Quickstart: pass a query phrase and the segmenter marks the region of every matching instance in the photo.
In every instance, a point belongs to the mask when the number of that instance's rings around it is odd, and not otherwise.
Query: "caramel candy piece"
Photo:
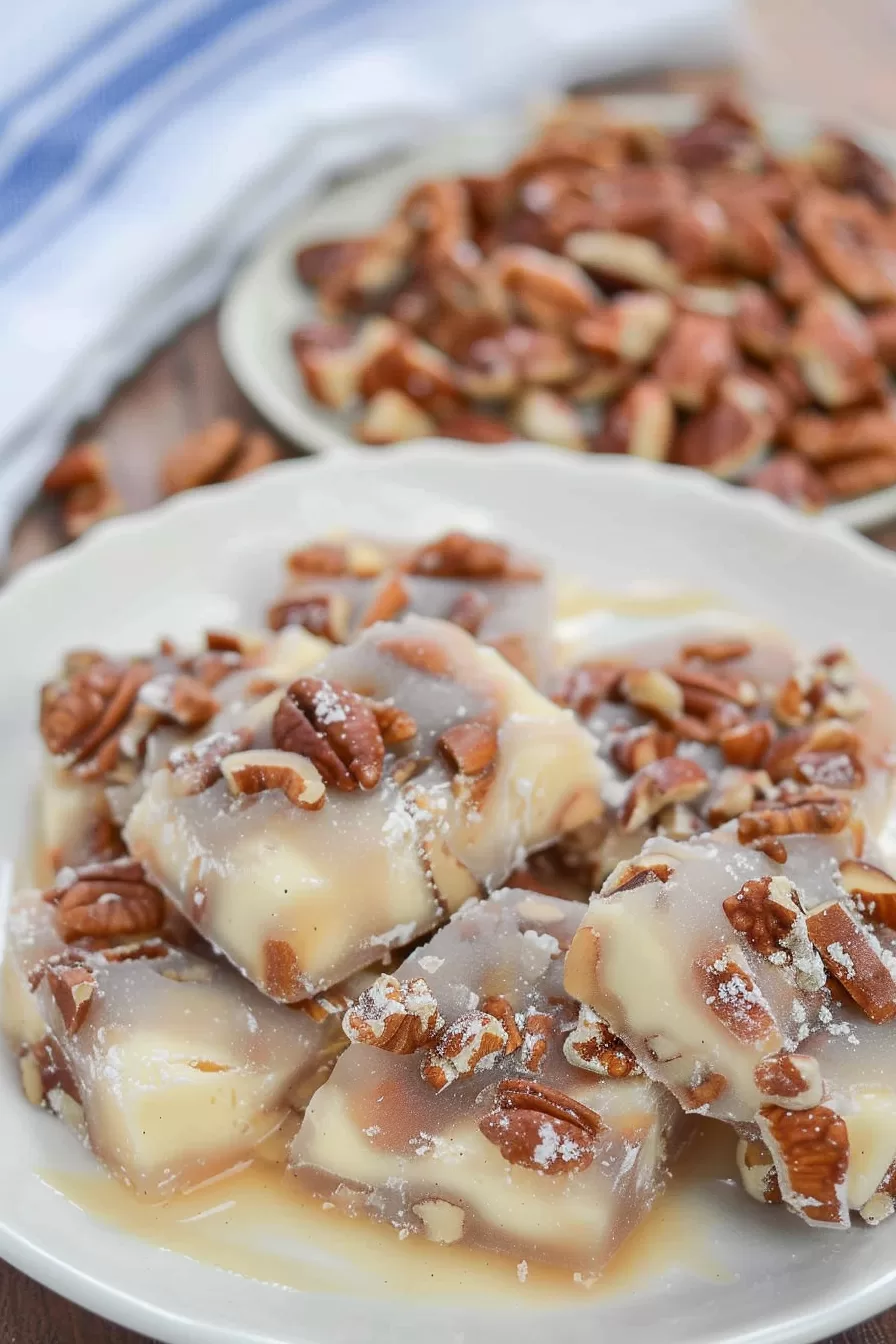
[[[478,905],[468,905],[396,972],[396,981],[407,986],[403,1021],[395,987],[368,1011],[393,1026],[385,1046],[355,1032],[356,1012],[346,1016],[355,1042],[340,1059],[328,1083],[314,1096],[292,1150],[292,1166],[304,1185],[331,1201],[390,1224],[399,1231],[560,1264],[582,1274],[594,1274],[649,1207],[664,1182],[667,1162],[681,1134],[680,1114],[668,1094],[630,1067],[620,1068],[620,1050],[603,1070],[564,1051],[564,1040],[576,1024],[578,1006],[563,993],[562,958],[582,915],[581,905],[525,891],[503,890]],[[439,1090],[432,1082],[433,1058],[463,1062],[454,1048],[455,1037],[470,1042],[470,1060]],[[471,1048],[487,1035],[504,1044],[487,1052]],[[433,1003],[445,1023],[432,1039]],[[544,1047],[533,1052],[530,1039],[537,1035]],[[419,1039],[415,1053],[402,1048]]]
[[[9,918],[7,955],[3,967],[2,1026],[9,1043],[20,1056],[29,1099],[52,1110],[84,1139],[111,1173],[139,1192],[157,1199],[198,1184],[248,1158],[253,1148],[282,1122],[291,1102],[323,1077],[340,1039],[338,1012],[326,1012],[318,1019],[277,1006],[220,961],[157,936],[128,942],[115,939],[64,944],[55,929],[53,907],[34,891],[16,897]]]
[[[500,655],[452,624],[409,616],[403,623],[373,625],[353,645],[335,650],[317,669],[248,709],[254,747],[219,761],[220,775],[199,793],[180,788],[178,769],[158,769],[130,816],[126,833],[131,850],[187,917],[257,985],[279,1001],[303,1000],[432,928],[466,900],[501,883],[525,855],[600,814],[599,769],[588,734],[570,714],[546,699]],[[495,557],[480,551],[480,564],[496,564]],[[228,731],[242,726],[238,715],[227,722]],[[212,745],[219,727],[209,724]]]

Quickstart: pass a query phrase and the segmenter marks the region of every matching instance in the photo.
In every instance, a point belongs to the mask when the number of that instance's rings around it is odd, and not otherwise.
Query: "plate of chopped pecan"
[[[237,275],[222,310],[219,335],[231,372],[278,429],[308,450],[327,452],[355,443],[377,446],[438,434],[490,446],[530,438],[569,451],[675,462],[769,492],[807,513],[824,509],[852,526],[871,527],[896,512],[896,421],[891,373],[896,367],[896,182],[891,175],[893,140],[868,132],[860,141],[825,131],[794,110],[753,111],[725,96],[703,106],[687,95],[564,101],[545,118],[522,114],[463,127],[435,144],[333,189],[274,234]]]
[[[65,553],[31,566],[0,593],[3,666],[0,838],[4,867],[0,932],[0,1255],[61,1293],[167,1344],[343,1344],[347,1341],[482,1340],[501,1328],[527,1344],[559,1331],[572,1344],[619,1336],[644,1344],[805,1344],[831,1335],[896,1302],[896,769],[896,631],[883,619],[896,594],[894,559],[838,526],[659,463],[433,441],[379,456],[356,449],[311,463],[287,462],[94,529]]]

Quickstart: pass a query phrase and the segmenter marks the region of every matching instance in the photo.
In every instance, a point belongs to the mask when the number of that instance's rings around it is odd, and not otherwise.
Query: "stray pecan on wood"
[[[373,709],[367,700],[338,684],[312,677],[301,677],[289,687],[276,712],[273,723],[273,739],[278,749],[308,758],[317,769],[326,785],[345,792],[374,788],[381,778],[385,752],[383,738]]]
[[[507,1162],[551,1175],[582,1171],[591,1165],[595,1155],[597,1138],[605,1128],[600,1116],[589,1107],[559,1091],[538,1083],[519,1079],[502,1081],[495,1090],[494,1109],[480,1121],[480,1131],[488,1141],[498,1147]]]
[[[431,1044],[445,1026],[435,998],[425,979],[417,977],[402,982],[392,975],[382,974],[347,1010],[343,1019],[343,1030],[350,1041],[373,1046],[397,1054],[410,1054]]]
[[[230,481],[255,471],[277,460],[279,452],[273,440],[262,431],[246,432],[236,420],[222,418],[190,434],[167,453],[161,466],[161,482],[163,493],[168,496],[215,482]]]
[[[68,537],[74,540],[98,522],[124,512],[124,502],[112,482],[105,453],[100,444],[86,443],[77,446],[68,452],[47,475],[42,486],[46,492],[62,496],[63,523]]]
[[[56,885],[44,893],[44,899],[56,906],[55,923],[60,936],[68,943],[83,938],[107,939],[144,937],[161,932],[165,918],[165,903],[161,892],[148,881],[141,863],[126,857],[109,863],[88,864],[76,869],[63,870],[58,876]]]

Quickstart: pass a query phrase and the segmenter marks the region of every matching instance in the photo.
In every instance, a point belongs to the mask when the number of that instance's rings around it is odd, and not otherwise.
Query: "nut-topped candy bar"
[[[605,769],[605,812],[601,824],[569,837],[554,854],[559,866],[596,888],[617,862],[636,853],[652,833],[680,839],[720,826],[786,791],[815,786],[853,800],[869,835],[876,835],[887,821],[893,793],[893,773],[888,754],[896,726],[892,704],[875,687],[864,685],[853,662],[839,649],[806,661],[778,633],[759,627],[746,634],[693,631],[683,642],[680,635],[615,650],[605,658],[587,661],[563,674],[556,699],[574,709],[594,734]]]
[[[50,892],[25,891],[15,899],[10,915],[3,973],[2,1027],[19,1060],[27,1099],[49,1108],[72,1127],[112,1173],[142,1193],[159,1197],[196,1184],[244,1160],[256,1145],[280,1124],[293,1100],[298,1105],[324,1076],[340,1046],[339,1016],[288,1010],[271,1002],[222,961],[213,959],[147,879],[139,864],[127,858],[62,872]]]
[[[92,859],[114,858],[123,852],[118,829],[138,789],[146,760],[197,734],[227,706],[233,711],[286,683],[321,659],[329,646],[301,629],[274,636],[209,632],[201,653],[185,656],[165,640],[156,654],[127,659],[110,657],[95,650],[78,650],[66,656],[59,677],[41,688],[40,731],[46,751],[38,801],[38,857],[51,870]]]
[[[249,721],[232,720],[189,748],[177,750],[154,776],[128,819],[127,845],[197,928],[269,995],[294,1002],[330,986],[391,948],[404,946],[432,928],[469,898],[499,885],[524,856],[600,813],[599,772],[590,737],[568,712],[551,703],[493,649],[479,645],[458,626],[411,616],[403,624],[376,624],[351,646],[335,650],[315,672],[256,706]]]
[[[285,591],[269,611],[269,622],[274,629],[297,625],[336,643],[348,643],[362,630],[379,621],[399,620],[410,614],[448,620],[499,651],[533,681],[539,681],[547,674],[552,634],[553,588],[540,564],[500,543],[454,531],[418,547],[357,537],[310,543],[287,557],[288,582]]]
[[[566,962],[568,992],[588,1003],[629,1046],[647,1072],[670,1088],[685,1108],[746,1125],[768,1104],[814,1105],[822,1098],[819,1071],[803,1045],[813,1030],[830,1019],[832,997],[829,985],[851,997],[874,1023],[896,1018],[896,962],[848,893],[840,874],[855,864],[849,805],[841,798],[818,796],[763,805],[742,815],[738,824],[685,843],[656,838],[647,842],[637,860],[621,863],[592,902]]]
[[[629,1052],[563,992],[563,957],[581,917],[583,906],[529,892],[503,890],[484,902],[467,905],[392,976],[383,976],[346,1012],[345,1029],[353,1043],[312,1100],[292,1150],[292,1164],[308,1187],[354,1212],[387,1221],[402,1233],[420,1233],[437,1242],[460,1243],[563,1264],[581,1275],[594,1274],[649,1207],[667,1176],[667,1153],[679,1136],[683,1117],[669,1094],[645,1078]]]

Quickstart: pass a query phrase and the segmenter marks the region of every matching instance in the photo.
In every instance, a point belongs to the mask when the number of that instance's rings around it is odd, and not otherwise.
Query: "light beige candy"
[[[128,844],[183,913],[251,979],[279,1000],[298,1000],[322,989],[434,927],[468,898],[499,885],[529,852],[600,812],[599,771],[588,736],[571,715],[544,698],[494,650],[484,647],[454,625],[410,617],[399,625],[375,625],[352,646],[334,650],[311,681],[295,683],[306,707],[300,713],[275,693],[252,716],[252,750],[276,747],[297,776],[307,769],[305,753],[326,781],[324,805],[315,810],[293,801],[272,774],[270,788],[240,794],[222,777],[199,792],[185,791],[180,767],[158,769],[127,823]],[[329,778],[316,735],[308,736],[308,713],[322,732],[342,736],[343,765]],[[394,742],[390,715],[405,715],[404,736]]]
[[[292,1101],[302,1102],[312,1086],[322,1080],[339,1045],[338,1016],[321,1014],[321,1020],[274,1005],[227,966],[155,938],[129,948],[116,939],[105,953],[62,941],[54,925],[54,908],[33,891],[18,895],[11,910],[3,975],[2,1026],[10,1046],[18,1054],[25,1093],[33,1103],[46,1105],[73,1128],[118,1179],[155,1198],[189,1187],[235,1165],[280,1124]]]
[[[573,1272],[592,1276],[645,1213],[665,1181],[668,1157],[680,1138],[682,1118],[667,1092],[644,1079],[617,1041],[615,1054],[627,1064],[613,1079],[572,1063],[563,1045],[576,1032],[577,1007],[562,991],[563,954],[582,915],[582,906],[527,892],[506,890],[468,906],[346,1015],[346,1028],[355,1041],[312,1102],[292,1149],[292,1165],[308,1187],[350,1210],[391,1223],[399,1231],[565,1265]]]
[[[782,835],[787,861],[780,864],[759,851],[739,844],[733,826],[686,843],[650,839],[634,863],[621,865],[608,879],[600,896],[594,897],[567,959],[567,991],[595,1008],[633,1051],[648,1074],[669,1087],[684,1106],[734,1123],[750,1124],[763,1105],[782,1103],[805,1110],[822,1100],[821,1075],[805,1043],[830,1006],[825,967],[810,937],[814,909],[832,901],[850,901],[839,879],[839,862],[852,854],[850,831],[828,836]]]

